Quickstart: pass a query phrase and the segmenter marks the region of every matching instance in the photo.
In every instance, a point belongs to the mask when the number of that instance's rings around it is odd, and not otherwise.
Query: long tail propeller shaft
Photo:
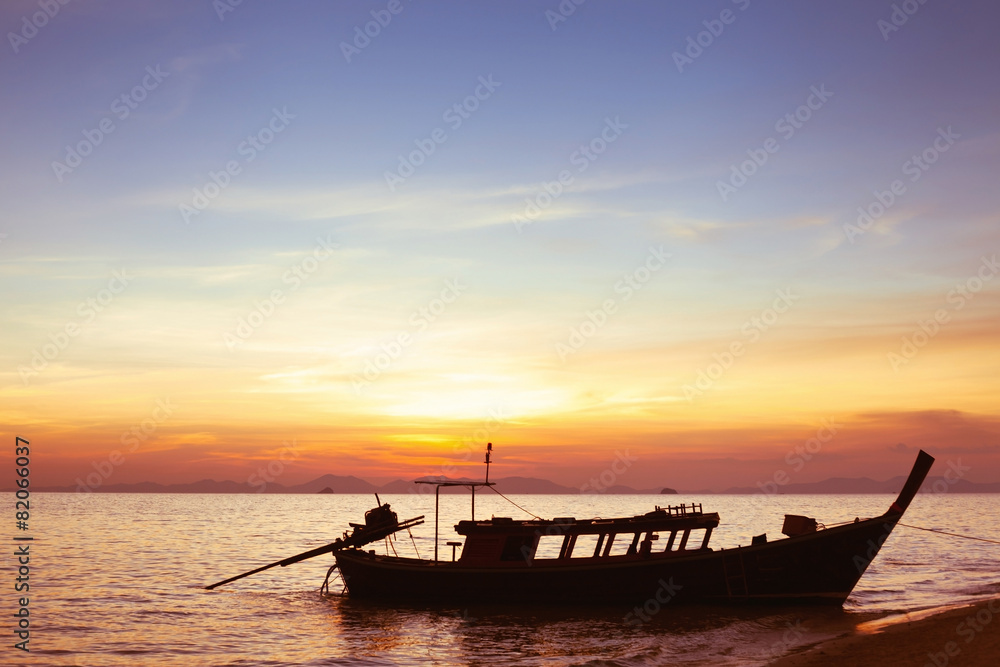
[[[205,587],[208,591],[221,586],[277,566],[283,567],[318,556],[350,548],[357,548],[382,539],[396,532],[424,523],[422,515],[402,522],[393,522],[380,525],[358,527],[350,534],[338,539],[331,543],[284,559],[255,569]]]

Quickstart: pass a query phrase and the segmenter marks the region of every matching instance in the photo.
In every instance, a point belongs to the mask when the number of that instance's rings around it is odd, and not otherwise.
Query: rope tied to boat
[[[415,552],[418,559],[420,558],[419,551],[418,551],[416,543],[413,537],[412,533],[408,527],[407,531],[410,538]]]
[[[491,489],[496,493],[519,509],[538,520],[543,521],[542,517],[538,516],[522,507],[512,500],[507,497],[493,486],[487,487]]]
[[[979,541],[995,544],[1000,544],[1000,541],[954,533],[935,529],[920,527],[898,522],[898,525],[910,528],[922,530],[940,535],[944,535]]]
[[[336,563],[329,568],[324,581],[320,588],[320,593],[324,595],[329,594],[330,577],[336,570],[339,576],[343,579],[342,572],[339,571],[339,567]],[[346,590],[346,580],[344,580],[344,590]],[[341,594],[343,596],[343,590]]]

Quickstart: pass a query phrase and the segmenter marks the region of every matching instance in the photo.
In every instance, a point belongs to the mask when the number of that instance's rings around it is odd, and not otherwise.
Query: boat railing
[[[689,505],[683,503],[676,506],[669,506],[662,508],[656,505],[656,511],[663,511],[669,516],[690,516],[703,514],[702,505],[701,503],[693,503]]]

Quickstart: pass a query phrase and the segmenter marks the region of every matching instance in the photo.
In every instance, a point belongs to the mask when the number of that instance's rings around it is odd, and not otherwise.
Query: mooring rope
[[[533,517],[538,520],[544,520],[540,517],[527,510],[513,501],[507,497],[493,486],[487,488],[489,488],[519,509]]]
[[[918,529],[937,534],[957,537],[995,544],[1000,544],[1000,541],[954,533],[933,529],[915,526],[898,522],[898,525],[910,528]]]
[[[410,528],[406,528],[409,535],[415,552],[418,559],[420,558],[418,550]]]
[[[320,594],[329,594],[330,577],[333,572],[338,569],[338,564],[335,564],[330,567],[326,575],[324,582],[320,588]]]

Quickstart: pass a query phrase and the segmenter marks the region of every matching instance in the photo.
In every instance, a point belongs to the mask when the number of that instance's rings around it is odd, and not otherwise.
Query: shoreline
[[[1000,597],[993,597],[979,602],[952,604],[882,617],[857,624],[852,632],[807,646],[768,664],[772,667],[820,667],[832,664],[854,665],[860,667],[924,666],[943,667],[954,665],[991,667],[997,664],[1000,653]]]

